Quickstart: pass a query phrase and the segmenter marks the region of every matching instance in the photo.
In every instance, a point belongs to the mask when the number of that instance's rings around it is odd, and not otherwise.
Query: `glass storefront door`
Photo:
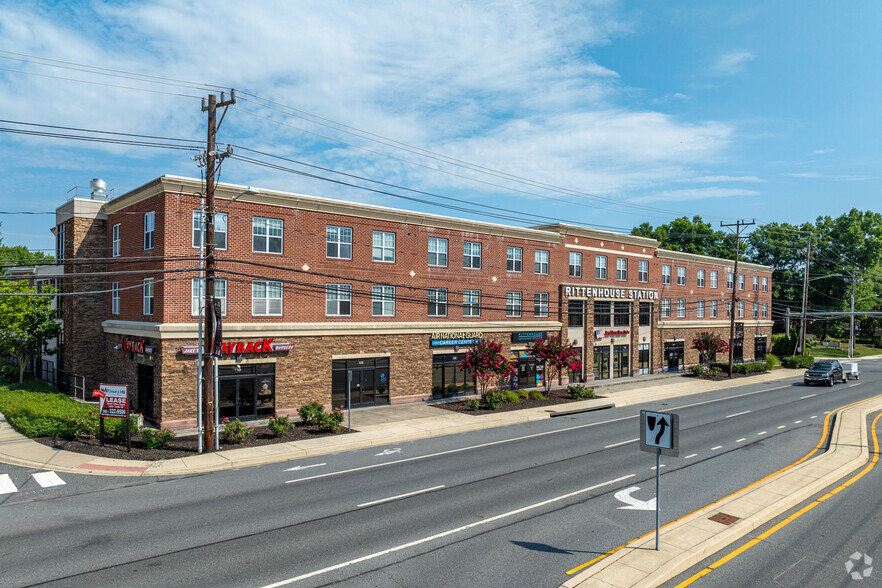
[[[595,380],[602,380],[610,378],[610,348],[606,346],[594,348],[594,353],[593,372]]]
[[[615,345],[613,349],[613,377],[616,378],[630,376],[629,351],[629,345]]]
[[[638,367],[640,375],[650,374],[650,346],[648,343],[638,344]]]
[[[665,362],[665,371],[682,371],[684,368],[685,346],[685,342],[667,342],[664,344]]]
[[[332,403],[334,407],[347,406],[347,379],[351,376],[349,393],[353,407],[360,406],[386,405],[390,402],[389,391],[389,357],[372,358],[341,360],[332,360]]]
[[[755,351],[754,356],[756,361],[765,361],[765,357],[767,353],[767,339],[764,335],[763,337],[755,337],[754,347]]]
[[[454,354],[442,354],[433,356],[432,387],[432,399],[444,398],[474,393],[476,388],[474,375],[466,371],[460,371],[458,366],[466,354],[460,353]]]
[[[248,418],[269,416],[274,413],[274,386],[275,364],[257,364],[255,365],[227,366],[219,366],[218,370],[219,380],[219,388],[218,392],[220,413],[220,418]]]

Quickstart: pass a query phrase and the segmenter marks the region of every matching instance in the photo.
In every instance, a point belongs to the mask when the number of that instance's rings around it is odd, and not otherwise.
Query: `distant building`
[[[218,208],[226,206],[216,219],[217,294],[223,307],[224,348],[219,363],[221,416],[245,418],[291,413],[311,399],[337,406],[345,403],[347,374],[352,373],[352,405],[374,405],[427,400],[474,391],[474,379],[456,368],[470,344],[482,339],[496,340],[519,366],[511,386],[534,387],[543,384],[544,366],[527,352],[532,340],[557,334],[575,343],[583,357],[584,372],[565,374],[558,383],[629,377],[683,368],[700,360],[690,341],[706,330],[728,339],[731,288],[738,289],[736,361],[765,357],[771,333],[771,267],[739,262],[739,276],[732,276],[733,261],[659,249],[656,240],[564,224],[522,228],[269,190],[241,196],[245,187],[223,184],[217,187]],[[203,297],[199,269],[201,181],[165,175],[114,199],[73,197],[57,210],[56,234],[65,263],[65,292],[92,292],[65,298],[63,370],[84,376],[87,390],[101,382],[130,385],[132,404],[151,422],[174,429],[196,425],[197,319]]]

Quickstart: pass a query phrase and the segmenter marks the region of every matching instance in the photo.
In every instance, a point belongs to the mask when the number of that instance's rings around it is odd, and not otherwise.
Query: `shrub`
[[[814,357],[807,355],[803,355],[801,356],[790,356],[782,357],[781,361],[784,368],[793,369],[806,369],[810,368],[814,361]]]
[[[77,403],[43,382],[31,381],[20,385],[12,384],[0,387],[0,408],[10,425],[20,433],[30,438],[49,436],[63,436],[72,437],[88,430],[94,422],[94,434],[97,433],[97,406]]]
[[[0,380],[4,380],[10,383],[16,382],[17,383],[19,375],[19,369],[18,365],[11,361],[6,359],[0,360]]]
[[[173,431],[166,429],[153,429],[144,427],[141,431],[141,438],[146,448],[151,449],[156,449],[167,446],[171,439],[175,437],[175,433]]]
[[[472,398],[467,401],[468,405],[472,410],[476,411],[479,409],[480,405],[480,400],[475,398]]]
[[[517,390],[518,398],[525,399],[529,398],[529,394],[526,390],[522,389]]]
[[[283,437],[293,426],[288,416],[278,416],[274,414],[268,421],[268,427],[273,434],[277,437]]]
[[[321,417],[324,413],[324,405],[316,401],[312,401],[305,405],[304,405],[298,409],[298,414],[302,421],[307,425],[315,425],[319,424]]]
[[[593,389],[588,387],[581,384],[570,384],[567,389],[571,397],[577,399],[587,399],[594,398],[594,393]]]
[[[503,401],[503,396],[501,392],[493,390],[485,392],[481,395],[481,400],[488,410],[497,410]]]
[[[225,444],[240,444],[244,443],[245,438],[253,432],[253,427],[246,425],[237,419],[231,421],[225,417],[223,420],[223,427],[222,438]]]
[[[546,398],[542,393],[541,391],[535,390],[529,392],[529,398],[533,400],[545,400]]]
[[[691,375],[696,376],[700,376],[704,373],[704,369],[702,365],[692,365],[687,368],[687,370]]]
[[[722,370],[719,367],[713,366],[708,369],[708,375],[712,377],[714,377],[720,374]]]
[[[780,365],[780,361],[776,355],[772,354],[766,354],[765,357],[765,362],[769,369],[771,369],[779,365]]]
[[[509,404],[513,404],[517,403],[520,399],[519,394],[515,391],[507,391],[503,393],[503,401]]]
[[[125,442],[127,437],[126,428],[126,419],[118,418],[104,418],[104,425],[105,439],[117,443]],[[139,431],[137,415],[131,414],[129,418],[130,431],[132,436],[136,435]]]
[[[322,414],[318,423],[320,430],[334,433],[338,432],[340,426],[343,420],[342,405],[339,409],[335,408],[331,412]]]

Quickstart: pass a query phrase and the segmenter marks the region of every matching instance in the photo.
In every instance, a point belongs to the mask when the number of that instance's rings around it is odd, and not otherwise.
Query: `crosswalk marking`
[[[17,492],[18,490],[8,474],[0,474],[0,494],[5,494]]]
[[[46,471],[44,472],[39,472],[32,475],[39,485],[45,488],[55,486],[64,485],[65,483],[58,475],[55,471]]]

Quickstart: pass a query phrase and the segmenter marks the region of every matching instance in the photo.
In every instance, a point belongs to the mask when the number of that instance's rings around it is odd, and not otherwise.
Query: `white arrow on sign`
[[[653,498],[648,501],[644,501],[634,498],[630,494],[640,489],[639,487],[629,487],[618,492],[613,496],[617,499],[627,504],[629,506],[618,507],[619,509],[642,510],[656,510],[656,498]]]
[[[326,465],[326,463],[317,463],[319,464],[314,464],[302,466],[297,466],[290,468],[289,468],[284,471],[297,471],[315,467],[318,467]]]
[[[380,453],[376,454],[376,456],[390,455],[392,454],[399,453],[401,452],[401,448],[394,448],[390,449],[387,449]]]

